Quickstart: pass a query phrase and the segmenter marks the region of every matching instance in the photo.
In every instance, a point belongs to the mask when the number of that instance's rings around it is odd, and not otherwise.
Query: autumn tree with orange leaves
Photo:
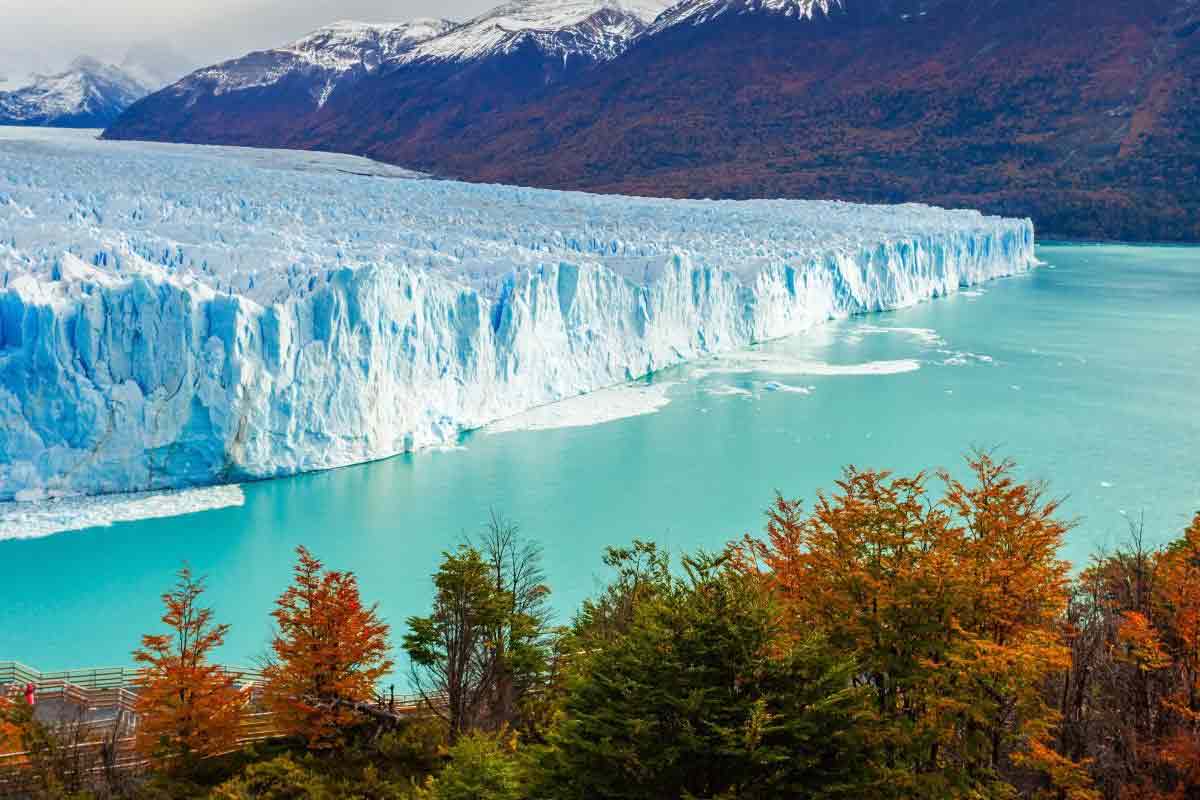
[[[184,766],[194,759],[226,752],[236,746],[239,718],[245,699],[230,675],[209,660],[212,651],[223,643],[230,626],[214,624],[212,609],[201,607],[199,601],[204,589],[203,580],[194,578],[189,568],[183,567],[173,590],[162,596],[166,610],[161,620],[171,632],[143,636],[141,648],[134,652],[134,660],[144,667],[137,681],[138,696],[136,710],[139,719],[136,741],[139,751],[149,757],[169,757]]]
[[[1081,575],[1069,615],[1073,646],[1071,666],[1062,676],[1062,710],[1067,722],[1063,747],[1090,760],[1095,778],[1105,797],[1115,800],[1188,800],[1200,796],[1200,518],[1198,514],[1180,539],[1161,549],[1147,549],[1140,524],[1132,526],[1129,545],[1098,559]]]
[[[284,730],[304,738],[313,749],[330,749],[342,743],[344,730],[361,718],[356,707],[374,700],[377,682],[392,669],[387,624],[379,619],[376,607],[363,605],[356,578],[352,572],[329,571],[303,546],[297,548],[298,557],[292,585],[281,595],[272,614],[279,629],[271,644],[273,656],[263,672],[266,683],[266,702],[278,714]]]
[[[21,751],[21,731],[20,726],[16,719],[16,705],[11,698],[0,693],[0,754]]]
[[[1049,675],[1068,664],[1069,654],[1058,623],[1067,600],[1067,566],[1055,555],[1069,526],[1056,519],[1057,503],[1045,499],[1040,487],[1015,481],[1011,464],[977,453],[967,461],[975,482],[968,486],[943,473],[944,497],[931,498],[925,473],[910,477],[848,468],[832,496],[820,492],[811,513],[805,514],[800,503],[779,497],[768,514],[767,540],[746,539],[740,554],[744,568],[758,572],[779,595],[797,637],[819,631],[837,649],[858,662],[857,684],[869,690],[874,700],[865,733],[874,744],[880,797],[946,797],[1004,796],[1022,774],[1054,791],[1054,797],[1087,800],[1093,797],[1082,765],[1058,755],[1052,745],[1058,717],[1041,692]]]
[[[1162,626],[1162,641],[1169,658],[1172,672],[1171,689],[1162,702],[1163,713],[1168,717],[1167,730],[1158,747],[1158,760],[1166,790],[1158,796],[1173,800],[1200,796],[1200,514],[1197,514],[1183,536],[1161,555],[1161,577],[1157,584],[1160,588],[1157,604]]]
[[[1096,797],[1083,765],[1061,755],[1054,747],[1059,718],[1057,711],[1046,702],[1043,689],[1050,677],[1068,668],[1071,658],[1060,623],[1068,603],[1070,565],[1057,556],[1072,525],[1057,518],[1061,501],[1046,498],[1044,485],[1019,481],[1012,475],[1016,465],[978,452],[967,459],[975,483],[967,486],[943,471],[939,474],[947,489],[941,504],[950,511],[962,536],[962,550],[955,566],[964,582],[961,607],[955,622],[965,636],[964,646],[956,649],[949,665],[967,679],[963,683],[969,698],[961,723],[965,733],[986,736],[986,763],[995,774],[1004,774],[1007,761],[1048,777],[1057,797],[1085,800]]]

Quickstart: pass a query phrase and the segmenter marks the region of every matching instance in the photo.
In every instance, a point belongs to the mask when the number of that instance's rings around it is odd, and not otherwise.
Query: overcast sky
[[[0,0],[0,76],[16,77],[32,71],[50,72],[59,70],[77,56],[88,55],[119,63],[131,45],[149,42],[169,46],[194,65],[203,65],[287,42],[333,20],[400,21],[425,15],[464,19],[498,4],[498,0]]]

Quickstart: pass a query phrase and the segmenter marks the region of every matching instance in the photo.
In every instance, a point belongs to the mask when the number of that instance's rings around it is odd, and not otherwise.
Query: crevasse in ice
[[[91,140],[78,132],[24,130],[0,133],[0,500],[152,489],[277,476],[356,463],[451,440],[461,432],[539,405],[623,381],[698,357],[793,333],[832,317],[905,306],[1033,266],[1032,222],[912,205],[886,207],[803,201],[679,201],[596,195],[429,180],[349,156]]]

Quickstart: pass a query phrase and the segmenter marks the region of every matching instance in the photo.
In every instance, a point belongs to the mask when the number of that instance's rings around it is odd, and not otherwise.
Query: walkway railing
[[[132,735],[113,735],[113,722],[106,725],[87,725],[87,730],[77,743],[68,745],[63,749],[71,751],[70,762],[89,766],[84,771],[94,771],[104,768],[121,770],[145,766],[150,762],[136,750],[136,737]],[[238,747],[265,740],[279,738],[285,735],[277,728],[275,716],[272,712],[244,713],[239,720],[239,730],[236,742]],[[28,752],[0,753],[0,775],[8,768],[23,767],[30,763],[32,754]]]
[[[144,670],[125,667],[92,668],[52,672],[43,672],[16,661],[0,661],[0,692],[12,696],[20,696],[27,685],[34,685],[38,702],[62,702],[90,713],[102,712],[108,710],[133,712],[137,698],[136,687]],[[240,686],[256,688],[262,685],[261,673],[252,670],[225,668]]]
[[[24,687],[34,684],[38,706],[54,706],[60,721],[75,725],[82,741],[72,746],[80,756],[99,760],[103,756],[110,768],[130,768],[144,763],[134,748],[135,737],[129,734],[137,729],[136,703],[138,682],[144,670],[128,667],[94,668],[52,672],[42,672],[16,661],[0,661],[0,693],[22,702]],[[259,701],[264,679],[259,671],[224,667],[238,685],[249,690],[250,705],[239,721],[238,745],[284,736],[273,712],[261,708]],[[392,714],[405,716],[429,713],[429,705],[421,695],[397,694],[390,690],[377,694],[375,705]],[[0,753],[0,769],[29,763],[29,753]],[[67,711],[72,709],[80,712],[73,717]]]
[[[142,668],[120,667],[103,667],[50,672],[43,672],[16,661],[0,661],[0,685],[17,683],[23,686],[28,683],[40,684],[70,684],[86,690],[99,690],[125,688],[132,688],[143,673]],[[231,674],[240,685],[261,685],[262,677],[259,671],[240,668],[222,667],[226,673]]]

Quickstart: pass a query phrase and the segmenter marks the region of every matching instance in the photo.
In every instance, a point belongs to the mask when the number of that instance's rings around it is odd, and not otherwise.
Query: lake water
[[[183,560],[209,578],[209,601],[233,628],[221,659],[243,665],[265,649],[272,601],[287,583],[295,545],[304,543],[331,566],[357,572],[366,598],[378,601],[399,640],[407,615],[426,612],[439,553],[479,527],[494,506],[544,545],[547,572],[562,619],[604,579],[599,557],[604,546],[647,537],[679,550],[720,544],[759,528],[774,491],[805,498],[836,480],[844,463],[906,471],[942,466],[956,468],[970,446],[993,448],[1019,462],[1024,476],[1049,479],[1053,492],[1069,496],[1064,513],[1082,518],[1063,555],[1079,564],[1097,549],[1122,542],[1128,517],[1145,514],[1148,538],[1156,543],[1178,535],[1200,502],[1200,248],[1053,245],[1040,247],[1043,269],[910,309],[828,324],[804,337],[771,343],[753,352],[667,371],[642,386],[543,411],[493,432],[468,434],[459,449],[415,454],[369,465],[243,486],[243,505],[0,543],[0,660],[14,658],[44,670],[126,663],[141,634],[157,629],[161,595]],[[586,421],[606,406],[647,413],[598,424],[542,430],[548,422]]]

